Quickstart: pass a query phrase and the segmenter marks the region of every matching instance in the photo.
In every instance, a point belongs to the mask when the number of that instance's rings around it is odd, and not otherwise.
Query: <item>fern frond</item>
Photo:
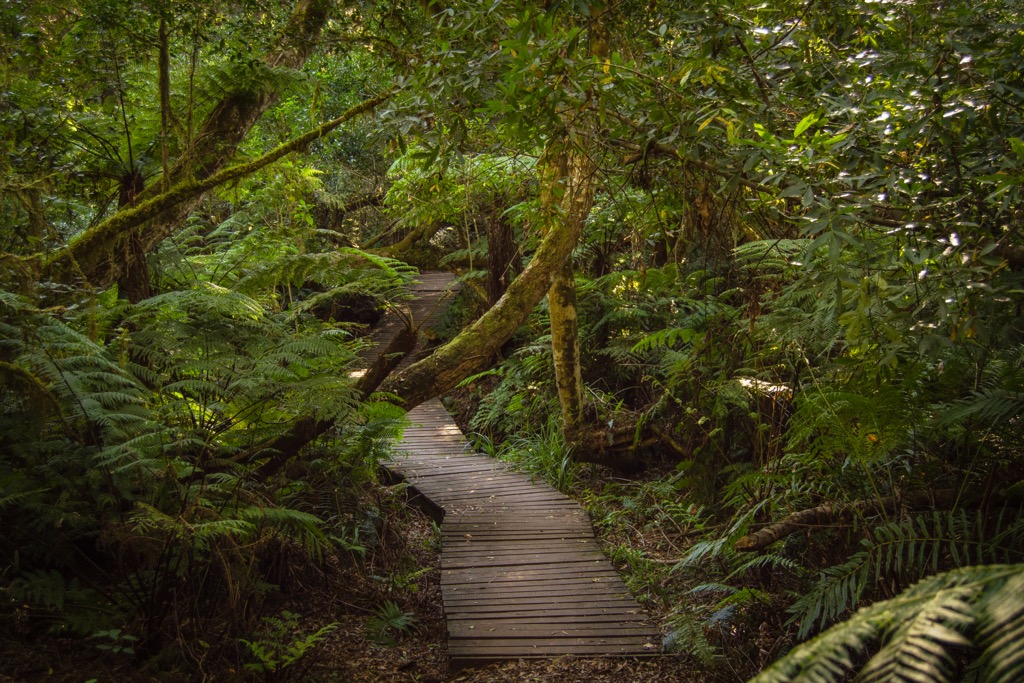
[[[939,424],[945,426],[961,422],[969,418],[973,417],[987,423],[993,423],[1018,418],[1024,411],[1024,392],[998,387],[993,387],[975,393],[970,397],[959,400],[944,409],[939,416]]]
[[[671,348],[678,344],[691,344],[698,337],[698,333],[692,328],[669,328],[648,335],[633,347],[632,351],[636,353],[640,353],[648,350],[666,348]]]
[[[1024,582],[1024,564],[965,567],[924,579],[894,598],[861,609],[849,619],[793,650],[755,678],[751,683],[786,683],[798,681],[829,683],[848,680],[853,674],[866,681],[941,681],[958,679],[961,663],[972,657],[971,667],[981,670],[977,680],[1007,682],[1019,680],[1024,673]]]
[[[799,623],[799,637],[804,638],[817,627],[823,626],[847,610],[857,605],[868,586],[878,582],[882,576],[893,576],[908,581],[936,571],[946,562],[961,564],[1019,560],[1024,554],[1024,546],[1020,542],[1024,535],[1024,518],[1005,518],[1006,528],[980,533],[979,524],[960,512],[934,512],[880,525],[875,528],[871,537],[861,540],[861,549],[842,564],[825,570],[815,585],[792,605],[790,623]]]

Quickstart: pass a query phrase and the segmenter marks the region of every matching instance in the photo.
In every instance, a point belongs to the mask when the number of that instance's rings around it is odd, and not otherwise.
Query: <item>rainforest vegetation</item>
[[[1024,8],[1011,0],[693,0],[555,0],[533,3],[480,0],[7,0],[0,16],[0,680],[438,680],[421,662],[388,654],[428,634],[437,533],[378,472],[411,406],[440,395],[480,449],[552,483],[587,507],[607,553],[661,627],[674,681],[1024,680]],[[355,379],[368,328],[402,299],[421,270],[455,271],[462,285],[426,357],[379,383]],[[391,669],[381,674],[345,662],[355,650]]]

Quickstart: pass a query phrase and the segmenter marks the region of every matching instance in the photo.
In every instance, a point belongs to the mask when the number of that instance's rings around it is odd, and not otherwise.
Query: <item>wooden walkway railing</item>
[[[587,513],[574,501],[549,486],[512,471],[499,461],[472,451],[464,435],[436,398],[417,407],[407,414],[411,423],[400,444],[401,454],[384,467],[403,478],[443,516],[441,566],[442,599],[448,625],[449,653],[454,669],[506,659],[549,657],[568,654],[586,656],[646,656],[660,652],[660,637],[599,548]],[[434,276],[432,289],[423,292],[430,299],[444,278]]]

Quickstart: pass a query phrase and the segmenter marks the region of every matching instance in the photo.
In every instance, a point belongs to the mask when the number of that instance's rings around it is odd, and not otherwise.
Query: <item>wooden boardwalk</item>
[[[438,399],[430,400],[407,413],[412,425],[404,431],[400,456],[384,465],[393,473],[407,480],[413,489],[443,516],[441,567],[442,598],[448,627],[449,653],[454,669],[507,659],[549,657],[568,654],[584,656],[647,656],[660,652],[660,637],[597,544],[589,517],[577,503],[551,487],[511,470],[492,458],[473,452],[463,434]]]
[[[425,334],[444,309],[453,294],[454,275],[450,273],[426,272],[417,276],[415,283],[408,288],[413,297],[410,301],[389,310],[373,328],[367,338],[368,345],[360,354],[360,358],[351,376],[357,380],[360,389],[367,392],[374,390],[388,374],[418,358],[426,345]]]

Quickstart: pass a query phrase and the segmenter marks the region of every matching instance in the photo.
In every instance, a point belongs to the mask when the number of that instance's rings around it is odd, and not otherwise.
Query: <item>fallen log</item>
[[[748,552],[762,549],[800,530],[817,527],[827,527],[847,519],[868,514],[881,514],[893,512],[899,508],[941,507],[950,504],[955,498],[956,494],[955,490],[942,490],[933,492],[926,491],[911,493],[901,497],[891,496],[873,500],[858,501],[850,504],[824,505],[792,513],[778,522],[772,523],[756,532],[744,536],[737,540],[733,547],[738,551]]]

